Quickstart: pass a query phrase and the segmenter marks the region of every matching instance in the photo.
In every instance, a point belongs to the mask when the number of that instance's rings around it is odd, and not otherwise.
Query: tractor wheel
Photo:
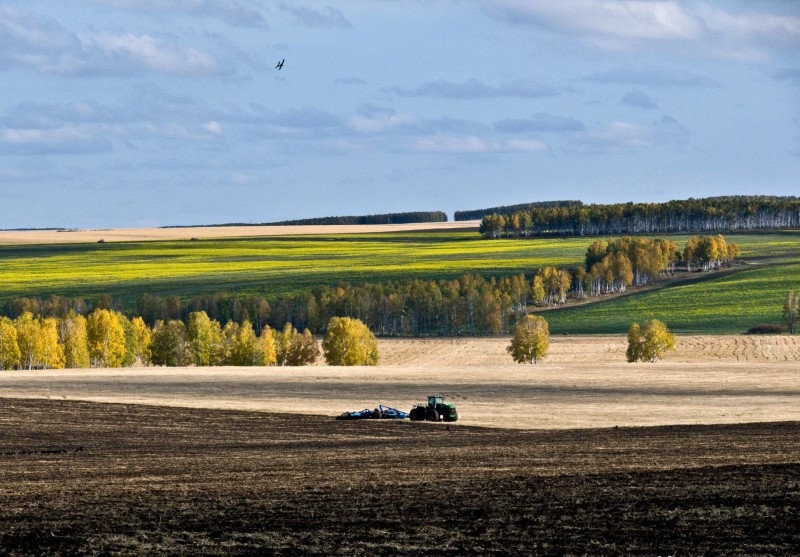
[[[427,413],[427,417],[428,421],[437,422],[439,421],[439,415],[438,411],[434,408],[428,408]]]
[[[409,419],[413,421],[417,421],[425,419],[425,415],[424,414],[420,415],[420,408],[418,407],[414,407],[409,413]]]

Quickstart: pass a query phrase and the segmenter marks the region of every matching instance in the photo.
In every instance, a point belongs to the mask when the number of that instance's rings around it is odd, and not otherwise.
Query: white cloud
[[[470,135],[464,136],[449,136],[439,135],[418,138],[413,146],[415,150],[423,152],[461,154],[490,153],[525,152],[542,152],[548,149],[547,144],[537,140],[512,140],[501,142],[489,142],[479,137]]]
[[[525,0],[495,0],[488,3],[491,8],[515,23],[539,25],[596,39],[647,40],[693,40],[702,36],[703,30],[702,22],[688,12],[676,1],[608,0],[539,0],[532,2]]]
[[[580,143],[598,150],[616,152],[636,148],[647,147],[653,144],[653,140],[649,131],[643,126],[629,122],[615,121],[600,129],[594,130],[590,132],[580,140]]]
[[[111,144],[101,136],[103,131],[90,126],[64,126],[55,128],[7,128],[0,130],[0,152],[37,155],[42,154],[105,152],[112,150]]]
[[[418,151],[429,152],[456,153],[478,153],[490,151],[485,141],[475,136],[463,136],[459,137],[451,136],[429,136],[416,139],[414,148]]]
[[[150,14],[162,14],[166,12],[180,13],[196,17],[208,17],[218,19],[232,26],[251,27],[266,27],[266,22],[258,11],[247,7],[235,0],[94,0],[103,5],[134,11],[139,11]]]
[[[367,134],[382,133],[404,127],[413,126],[418,121],[415,117],[408,115],[398,114],[392,111],[384,111],[368,114],[369,115],[361,114],[351,117],[349,121],[350,126],[357,132]]]
[[[130,33],[118,35],[107,33],[80,34],[81,41],[85,50],[99,57],[106,62],[105,66],[107,70],[111,67],[126,66],[132,64],[157,72],[175,75],[210,75],[216,73],[218,69],[217,63],[212,56],[194,49],[180,46],[148,35],[134,35]]]
[[[280,4],[281,9],[292,15],[297,22],[308,27],[323,28],[349,28],[353,26],[339,10],[328,6],[320,9],[314,9],[298,5]]]
[[[508,97],[525,98],[536,98],[556,96],[557,92],[552,88],[530,81],[519,81],[497,85],[487,85],[473,78],[462,83],[457,83],[440,80],[428,83],[414,89],[396,87],[389,90],[402,97],[434,97],[458,99],[484,99]]]
[[[215,121],[209,121],[204,127],[204,129],[213,135],[217,136],[222,135],[223,131],[223,127],[219,122]]]
[[[540,0],[533,2],[526,0],[486,0],[490,11],[515,24],[535,25],[555,31],[580,37],[595,47],[611,50],[628,50],[650,44],[657,46],[669,43],[683,48],[683,53],[688,56],[703,55],[749,61],[758,61],[770,57],[770,45],[795,50],[800,43],[800,18],[790,15],[779,15],[755,10],[739,13],[710,6],[706,2],[686,3],[673,0],[654,1],[644,0]],[[765,10],[768,4],[751,3]]]

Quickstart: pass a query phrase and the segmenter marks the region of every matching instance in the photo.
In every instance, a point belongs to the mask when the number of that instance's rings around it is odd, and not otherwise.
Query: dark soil
[[[788,423],[530,432],[383,420],[344,422],[324,417],[88,403],[0,399],[0,553],[7,555],[302,555],[800,555],[800,423]]]

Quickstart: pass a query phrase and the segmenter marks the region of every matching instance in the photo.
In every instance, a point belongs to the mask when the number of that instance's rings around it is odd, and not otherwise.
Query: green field
[[[91,299],[105,292],[130,304],[141,294],[191,296],[203,293],[234,292],[258,293],[268,297],[309,290],[315,286],[395,280],[454,278],[469,272],[498,277],[523,272],[527,274],[542,266],[571,267],[581,264],[592,238],[483,240],[472,232],[407,232],[334,236],[326,235],[208,240],[87,244],[13,245],[0,246],[0,302],[17,297],[45,297],[53,295]],[[739,243],[743,259],[750,263],[740,272],[699,282],[565,310],[547,312],[553,333],[624,333],[630,323],[656,317],[669,324],[674,331],[694,332],[739,333],[758,323],[779,323],[781,306],[787,290],[800,290],[800,231],[726,236],[727,241]],[[673,236],[682,247],[688,236]]]

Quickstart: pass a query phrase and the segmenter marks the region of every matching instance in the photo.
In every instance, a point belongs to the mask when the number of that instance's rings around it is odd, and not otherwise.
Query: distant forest
[[[355,216],[335,216],[273,222],[257,223],[230,223],[207,225],[186,225],[164,226],[160,228],[186,228],[258,226],[283,226],[306,225],[358,225],[381,224],[398,224],[440,222],[448,222],[446,213],[439,211],[426,211],[424,212],[410,212]]]
[[[534,207],[529,209],[486,215],[481,218],[480,233],[488,238],[538,236],[584,236],[607,235],[749,231],[800,228],[800,198],[792,196],[723,196],[710,198],[673,201],[662,203],[640,203],[576,205],[545,207]]]
[[[410,212],[357,216],[343,216],[314,218],[267,223],[269,225],[360,225],[383,224],[400,224],[417,223],[440,222],[447,222],[448,220],[446,213],[439,211],[432,211],[428,212]]]
[[[550,201],[534,202],[482,209],[461,211],[455,211],[454,218],[455,221],[478,220],[493,214],[510,214],[537,209],[544,209],[556,207],[578,207],[583,206],[583,202],[576,200],[564,200],[560,201]]]

